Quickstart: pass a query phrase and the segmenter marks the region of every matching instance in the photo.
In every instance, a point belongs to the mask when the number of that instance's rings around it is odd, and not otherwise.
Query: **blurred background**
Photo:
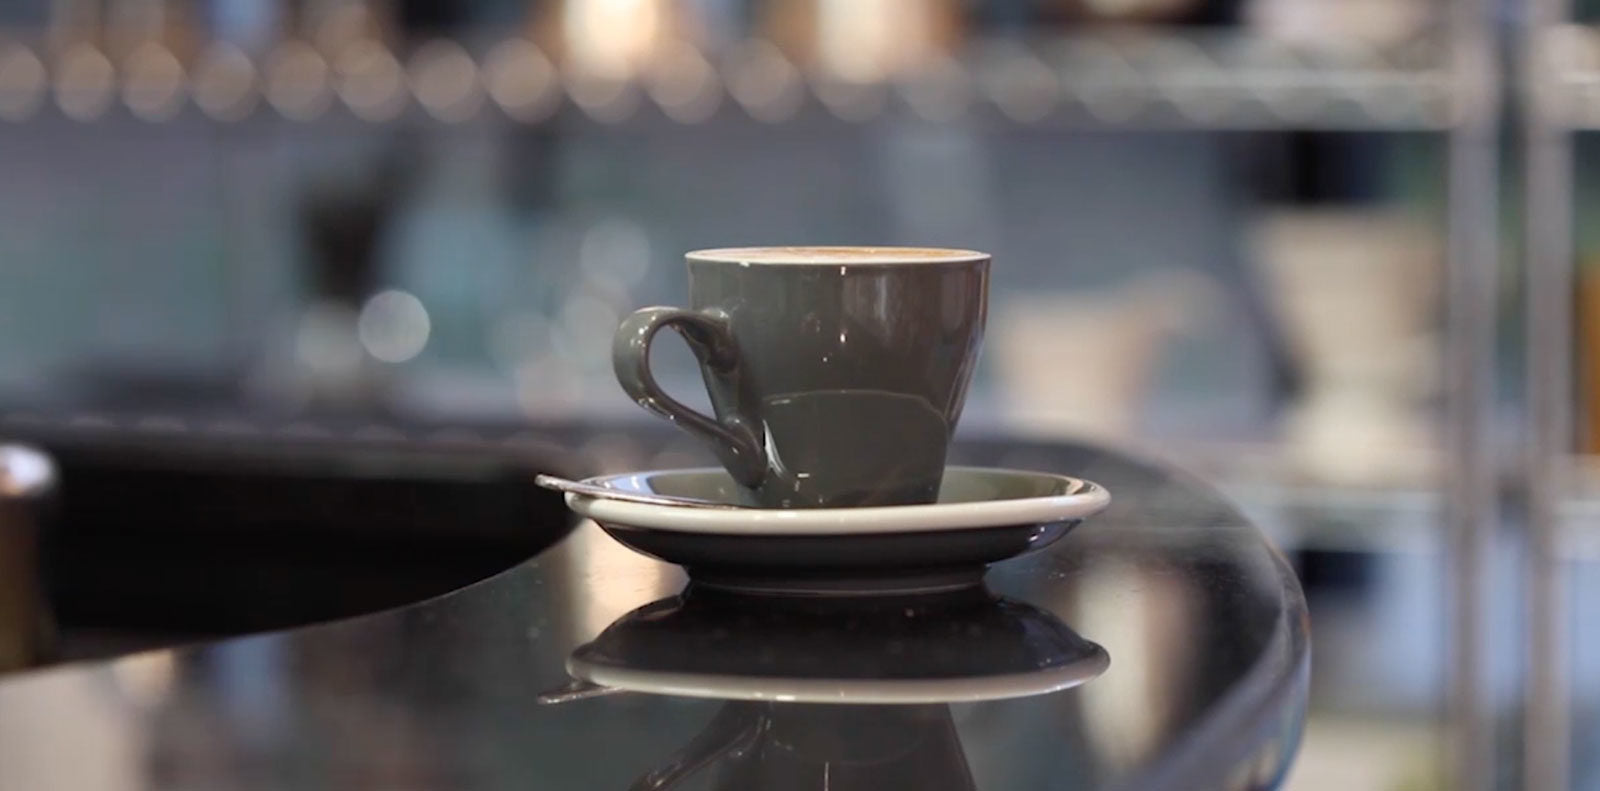
[[[900,244],[978,248],[995,254],[991,331],[961,431],[966,437],[1092,438],[1175,461],[1222,487],[1278,542],[1304,579],[1315,623],[1313,714],[1291,789],[1436,789],[1464,743],[1506,755],[1483,782],[1518,788],[1520,745],[1571,731],[1571,788],[1600,788],[1600,633],[1573,616],[1600,608],[1600,484],[1582,455],[1600,451],[1600,377],[1586,365],[1600,343],[1600,222],[1595,139],[1576,130],[1600,124],[1599,3],[1312,0],[0,0],[0,437],[279,435],[377,440],[411,431],[472,442],[583,425],[584,451],[604,465],[693,463],[705,456],[676,437],[652,446],[632,433],[650,420],[615,387],[607,352],[618,317],[644,304],[686,301],[682,253],[699,247],[774,244]],[[661,345],[670,390],[703,402],[688,352]]]

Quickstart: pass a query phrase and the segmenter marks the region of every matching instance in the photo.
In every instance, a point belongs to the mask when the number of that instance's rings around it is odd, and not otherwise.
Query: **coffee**
[[[692,260],[747,264],[782,264],[801,265],[922,263],[944,261],[968,261],[976,257],[988,257],[975,251],[928,248],[823,246],[819,247],[794,246],[790,247],[756,247],[711,249],[691,252],[687,256]]]

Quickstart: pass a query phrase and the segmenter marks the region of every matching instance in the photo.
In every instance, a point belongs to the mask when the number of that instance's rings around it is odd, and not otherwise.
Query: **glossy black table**
[[[339,622],[203,645],[0,676],[0,789],[624,789],[657,775],[730,709],[724,700],[627,692],[548,704],[540,696],[569,682],[567,656],[630,612],[678,594],[686,583],[679,569],[630,553],[587,524],[540,556],[467,588],[412,606]],[[1303,594],[1291,570],[1257,530],[1202,482],[1089,446],[964,445],[955,462],[1051,469],[1097,480],[1113,491],[1112,508],[1045,551],[996,565],[986,579],[991,594],[1046,613],[1109,652],[1109,668],[1080,687],[1008,700],[915,707],[853,704],[835,714],[797,703],[785,727],[787,743],[841,740],[831,729],[855,729],[850,748],[895,750],[928,721],[941,755],[965,770],[970,780],[939,780],[953,789],[1247,789],[1276,787],[1293,758],[1304,719],[1309,665],[1309,633]],[[755,748],[746,742],[671,787],[687,789],[738,787],[737,762]],[[962,649],[978,665],[985,659],[982,642]]]

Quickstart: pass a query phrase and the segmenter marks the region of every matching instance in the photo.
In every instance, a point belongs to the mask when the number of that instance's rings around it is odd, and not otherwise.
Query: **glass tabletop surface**
[[[960,461],[1055,471],[1096,481],[1112,491],[1112,506],[1046,549],[992,566],[980,588],[916,596],[796,600],[723,593],[691,586],[681,569],[629,551],[588,522],[536,558],[446,596],[378,614],[291,630],[0,677],[0,789],[757,789],[1248,789],[1276,787],[1292,759],[1305,718],[1310,636],[1303,594],[1291,570],[1263,536],[1207,485],[1181,473],[1094,447],[1054,445],[1030,450],[969,449]]]

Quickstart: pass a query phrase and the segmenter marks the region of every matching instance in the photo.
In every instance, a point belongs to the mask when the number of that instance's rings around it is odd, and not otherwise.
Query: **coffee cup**
[[[706,442],[741,488],[749,505],[778,508],[847,507],[926,503],[936,500],[950,438],[959,418],[981,346],[987,313],[989,255],[968,250],[880,247],[753,247],[704,250],[688,253],[690,308],[646,307],[625,318],[614,337],[613,362],[620,385],[636,402]],[[697,358],[713,409],[710,415],[691,409],[664,392],[650,370],[649,352],[657,332],[669,327],[681,334]]]

